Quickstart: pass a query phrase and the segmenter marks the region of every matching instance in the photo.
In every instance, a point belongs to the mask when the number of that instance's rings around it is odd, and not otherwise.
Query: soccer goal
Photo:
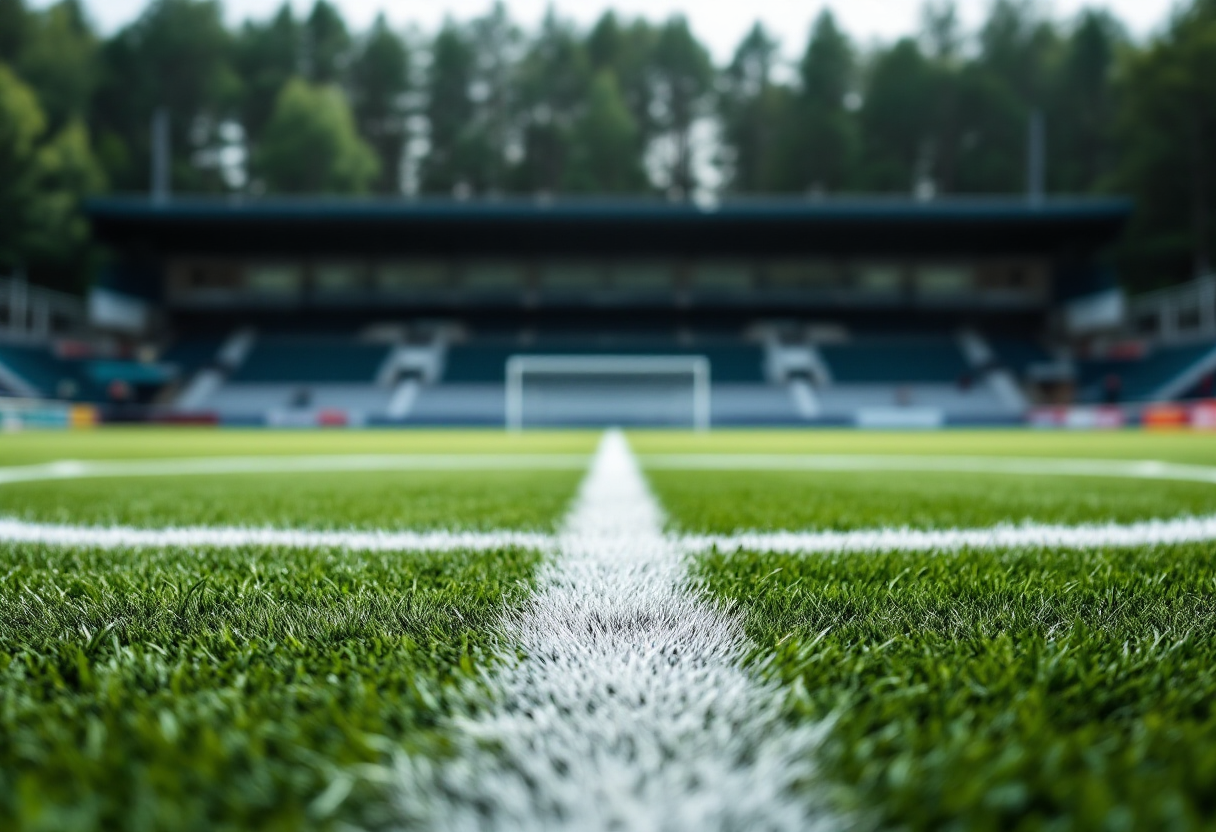
[[[710,429],[710,361],[704,356],[655,356],[569,355],[561,356],[517,355],[509,358],[506,365],[506,427],[515,432],[528,427],[594,425],[625,425],[688,426],[701,431]]]

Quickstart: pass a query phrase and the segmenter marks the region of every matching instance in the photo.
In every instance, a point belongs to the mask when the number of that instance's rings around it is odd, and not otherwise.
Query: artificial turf
[[[736,606],[757,646],[758,668],[786,683],[792,719],[830,721],[819,760],[825,781],[838,786],[839,809],[882,827],[915,830],[1182,830],[1211,828],[1216,822],[1216,573],[1210,544],[1121,551],[992,551],[794,556],[750,552],[716,553],[697,562],[695,573],[713,595]]]
[[[491,659],[490,638],[499,614],[525,599],[538,554],[519,550],[433,554],[310,552],[279,549],[139,551],[83,551],[0,545],[0,829],[95,830],[325,829],[351,823],[372,827],[389,822],[383,773],[393,751],[442,755],[445,741],[438,722],[467,700],[468,688]]]
[[[1131,431],[1038,431],[1019,429],[909,431],[803,430],[724,430],[707,433],[632,431],[627,435],[634,452],[640,455],[694,453],[698,454],[735,453],[760,454],[887,454],[1056,458],[1147,459],[1216,466],[1216,432],[1167,431],[1159,432]]]
[[[271,549],[75,550],[0,544],[0,829],[283,829],[389,825],[383,768],[395,751],[433,757],[445,752],[444,717],[470,704],[469,692],[492,662],[492,629],[502,611],[524,603],[541,554],[522,551],[405,554]],[[818,763],[840,809],[865,822],[906,829],[1187,829],[1216,827],[1216,569],[1210,544],[1104,552],[1042,550],[794,556],[752,552],[712,553],[693,564],[695,579],[744,618],[759,671],[783,682],[792,720],[829,721]],[[553,528],[575,493],[579,470],[268,474],[44,481],[0,486],[0,516],[73,523],[149,525],[225,524],[323,528]],[[1216,512],[1216,487],[1195,483],[983,474],[654,470],[649,480],[677,530],[983,526],[1002,521],[1124,521]],[[597,433],[401,432],[242,432],[179,429],[0,436],[0,467],[55,460],[310,454],[587,454],[596,446]],[[645,453],[947,454],[1164,460],[1216,465],[1216,438],[1187,434],[1056,434],[995,431],[929,434],[803,432],[631,433],[634,451]]]
[[[345,472],[113,478],[43,481],[0,485],[0,516],[31,521],[80,524],[155,527],[178,525],[228,525],[323,529],[361,528],[376,529],[549,530],[563,514],[583,474],[580,470],[524,471],[491,471]]]
[[[647,472],[652,487],[667,511],[672,529],[702,533],[730,533],[743,530],[848,530],[887,527],[943,528],[984,527],[1006,522],[1019,523],[1029,521],[1051,523],[1122,522],[1216,513],[1216,486],[1206,483],[1088,477],[906,472],[677,471],[655,470]]]
[[[0,467],[67,459],[91,460],[234,456],[341,454],[536,454],[541,453],[592,454],[599,439],[596,431],[553,431],[507,434],[500,430],[393,430],[339,431],[290,430],[281,431],[175,427],[117,427],[72,431],[33,431],[0,435]]]

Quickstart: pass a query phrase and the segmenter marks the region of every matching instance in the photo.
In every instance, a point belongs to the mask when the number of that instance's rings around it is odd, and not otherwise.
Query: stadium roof
[[[810,254],[834,255],[1043,253],[1054,254],[1090,252],[1115,240],[1130,215],[1132,204],[1124,199],[1070,198],[1032,202],[1022,198],[956,198],[925,200],[890,198],[767,198],[728,200],[714,205],[641,199],[505,199],[465,200],[341,198],[175,198],[161,203],[146,197],[109,197],[87,201],[85,208],[99,237],[112,245],[161,252],[272,254],[600,255],[604,256]]]

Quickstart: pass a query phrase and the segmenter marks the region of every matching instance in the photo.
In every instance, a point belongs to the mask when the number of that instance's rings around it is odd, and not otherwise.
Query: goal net
[[[506,366],[506,428],[517,431],[529,427],[633,425],[684,426],[707,431],[710,420],[710,362],[705,356],[554,356],[518,355],[510,357]]]

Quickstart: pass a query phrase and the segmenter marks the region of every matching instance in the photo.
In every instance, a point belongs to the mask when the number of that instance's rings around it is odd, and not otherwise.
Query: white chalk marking
[[[264,528],[222,527],[177,527],[150,529],[116,526],[105,527],[46,524],[0,519],[0,542],[26,543],[81,548],[234,548],[260,546],[299,549],[321,549],[334,548],[347,550],[409,552],[472,550],[484,551],[510,547],[545,549],[553,545],[554,537],[548,534],[506,531],[477,532],[447,531],[419,532],[360,531],[356,530],[317,531]]]
[[[36,481],[110,477],[154,477],[326,472],[538,470],[583,470],[588,462],[588,455],[562,454],[452,454],[372,455],[353,455],[205,457],[127,461],[91,461],[65,460],[25,466],[0,467],[0,485]]]
[[[687,554],[716,550],[728,552],[739,550],[799,554],[850,552],[950,551],[964,549],[1004,549],[1027,548],[1083,549],[1126,548],[1216,541],[1216,516],[1203,517],[1145,521],[1127,524],[1084,524],[1072,526],[1028,523],[1019,525],[1005,524],[989,528],[928,530],[897,528],[850,531],[747,533],[728,535],[689,535],[678,538],[679,545]]]
[[[490,682],[498,694],[490,714],[456,724],[459,756],[449,763],[403,760],[398,805],[406,819],[442,829],[806,830],[828,825],[809,797],[817,730],[790,725],[781,718],[782,692],[740,668],[750,646],[739,622],[688,585],[680,548],[662,533],[662,517],[620,432],[607,433],[558,541],[562,555],[539,575],[540,588],[524,613],[505,622],[507,645],[525,655]]]

